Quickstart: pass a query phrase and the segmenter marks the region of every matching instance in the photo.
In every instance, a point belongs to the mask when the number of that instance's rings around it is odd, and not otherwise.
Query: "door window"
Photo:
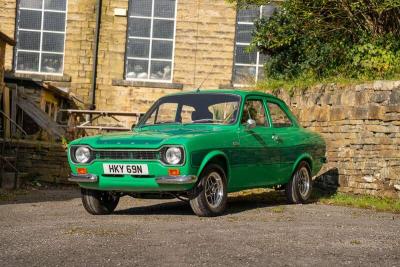
[[[264,107],[263,102],[262,100],[258,100],[255,99],[251,100],[247,100],[244,107],[243,112],[241,123],[244,124],[250,119],[255,120],[257,126],[264,126],[269,127],[268,122],[266,119],[266,115]]]
[[[292,127],[292,122],[284,111],[278,104],[270,102],[268,102],[268,107],[270,114],[272,122],[273,127],[278,128]]]

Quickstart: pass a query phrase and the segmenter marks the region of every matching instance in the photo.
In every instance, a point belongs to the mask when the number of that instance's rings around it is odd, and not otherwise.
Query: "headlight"
[[[81,147],[76,148],[74,156],[78,164],[79,163],[86,163],[90,161],[91,157],[91,150],[87,147],[81,146]]]
[[[169,147],[165,152],[165,157],[166,163],[173,165],[175,165],[181,163],[183,154],[182,151],[182,149],[177,147]]]

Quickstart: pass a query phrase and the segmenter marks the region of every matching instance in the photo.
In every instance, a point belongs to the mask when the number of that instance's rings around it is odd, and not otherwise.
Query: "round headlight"
[[[78,147],[75,151],[75,158],[78,163],[87,163],[91,158],[91,152],[89,148],[81,146],[82,147]]]
[[[177,164],[181,162],[182,156],[182,152],[180,148],[176,147],[170,147],[166,150],[165,154],[165,158],[167,163],[170,164]]]

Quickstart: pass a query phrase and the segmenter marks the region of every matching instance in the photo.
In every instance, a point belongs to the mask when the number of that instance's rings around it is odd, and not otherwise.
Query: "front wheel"
[[[86,189],[82,188],[81,191],[81,197],[83,205],[87,212],[93,215],[104,215],[112,213],[118,204],[119,200],[119,196],[117,196],[109,192],[103,191]]]
[[[295,204],[306,203],[309,199],[311,195],[312,187],[312,181],[310,172],[310,168],[308,162],[302,161],[297,168],[288,184],[286,184],[285,191],[288,202]]]
[[[193,211],[197,216],[204,217],[209,217],[216,216],[221,214],[225,211],[227,200],[227,181],[226,177],[225,172],[219,165],[214,164],[210,164],[206,166],[200,178],[200,182],[197,186],[195,196],[190,200],[190,204]]]

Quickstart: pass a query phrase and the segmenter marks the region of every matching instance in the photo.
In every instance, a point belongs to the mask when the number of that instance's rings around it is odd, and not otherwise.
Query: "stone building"
[[[218,88],[252,83],[263,74],[262,65],[264,58],[256,52],[249,53],[245,50],[251,39],[254,19],[263,16],[269,16],[275,9],[271,6],[237,11],[235,7],[221,0],[47,0],[0,0],[0,30],[11,36],[15,36],[17,43],[15,50],[7,50],[5,66],[7,70],[14,71],[16,76],[39,79],[66,88],[84,100],[88,107],[103,110],[134,111],[145,112],[153,101],[163,95],[183,90],[190,90],[202,85],[203,88]]]

